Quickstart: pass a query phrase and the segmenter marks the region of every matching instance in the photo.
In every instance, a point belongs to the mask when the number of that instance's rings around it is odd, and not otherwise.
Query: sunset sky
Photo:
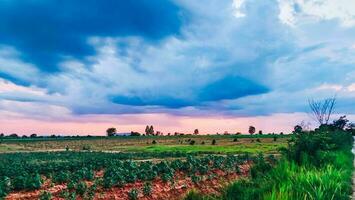
[[[201,133],[241,132],[246,133],[250,124],[266,132],[288,132],[300,121],[315,123],[308,114],[307,99],[320,99],[337,95],[336,115],[346,114],[350,120],[355,121],[355,0],[349,0],[233,0],[127,0],[123,1],[111,0],[1,0],[0,5],[0,132],[24,134],[89,134],[104,135],[107,128],[113,126],[120,132],[138,131],[143,132],[147,124],[155,126],[155,130],[166,132],[192,132],[197,127]]]

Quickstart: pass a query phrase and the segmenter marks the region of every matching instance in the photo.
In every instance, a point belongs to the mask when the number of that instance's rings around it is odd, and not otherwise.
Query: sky
[[[268,1],[250,0],[137,0],[118,1],[114,0],[82,0],[2,0],[0,4],[0,132],[24,134],[103,135],[108,127],[116,127],[119,132],[144,131],[146,125],[154,125],[155,129],[165,132],[179,132],[192,133],[196,127],[201,133],[232,132],[247,132],[249,124],[265,132],[288,132],[298,123],[303,121],[316,125],[309,116],[308,99],[320,99],[336,96],[337,102],[334,117],[345,114],[355,122],[355,0],[272,0]]]

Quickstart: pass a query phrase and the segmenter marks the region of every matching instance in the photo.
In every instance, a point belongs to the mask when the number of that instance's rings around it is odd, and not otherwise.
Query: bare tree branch
[[[309,99],[308,102],[309,106],[311,110],[311,115],[314,119],[316,121],[321,125],[324,124],[328,124],[329,121],[332,114],[333,114],[335,105],[336,99],[335,97],[331,98],[328,98],[323,100],[317,101],[316,101],[313,99]]]

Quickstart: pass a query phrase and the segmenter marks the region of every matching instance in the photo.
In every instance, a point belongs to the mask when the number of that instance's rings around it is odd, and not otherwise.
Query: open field
[[[331,133],[327,132],[307,133],[287,135],[228,135],[140,136],[102,137],[21,138],[2,138],[0,145],[0,197],[10,200],[21,199],[33,200],[38,199],[44,200],[55,199],[126,199],[133,200],[140,199],[147,200],[170,199],[176,200],[187,199],[207,200],[254,199],[268,199],[272,200],[285,199],[348,199],[351,190],[349,183],[351,179],[353,156],[350,151],[351,147],[350,134],[342,131]],[[326,149],[317,149],[322,147],[322,142],[327,142]],[[285,154],[281,156],[281,148]]]
[[[126,136],[124,137],[116,137],[108,138],[104,137],[80,138],[61,138],[15,139],[5,139],[0,142],[0,152],[45,151],[61,151],[66,150],[67,146],[71,150],[111,151],[118,152],[182,152],[227,153],[277,153],[279,148],[287,146],[287,136],[257,135],[253,137],[247,136],[221,135],[217,136],[213,135],[207,136],[183,136],[135,137]],[[217,141],[213,146],[212,144],[213,140]]]

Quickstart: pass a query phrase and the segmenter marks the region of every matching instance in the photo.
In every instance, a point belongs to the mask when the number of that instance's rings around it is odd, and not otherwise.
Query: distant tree
[[[199,130],[197,129],[194,130],[194,135],[198,135],[199,134]]]
[[[303,130],[302,126],[300,125],[296,125],[294,128],[294,133],[301,133]]]
[[[31,133],[30,138],[36,138],[37,136],[37,134],[32,134]]]
[[[348,125],[346,124],[350,121],[347,119],[346,118],[345,114],[343,117],[342,115],[339,119],[335,120],[334,120],[332,125],[337,128],[342,130]]]
[[[18,138],[19,136],[15,133],[11,134],[10,133],[9,137]]]
[[[138,132],[131,131],[130,137],[131,136],[139,136],[142,135]]]
[[[50,138],[56,138],[57,136],[53,134],[53,135],[50,136]]]
[[[256,130],[254,126],[249,126],[249,131],[248,129],[249,134],[253,135],[254,134]]]
[[[22,138],[27,138],[27,135],[22,135]]]
[[[151,125],[149,128],[149,133],[150,135],[154,135],[155,131],[154,132],[154,127]]]
[[[258,134],[261,135],[263,134],[262,130],[259,130]]]
[[[311,116],[313,116],[314,120],[318,122],[320,126],[321,125],[328,124],[330,117],[333,113],[336,100],[336,98],[334,97],[332,98],[328,98],[323,100],[317,101],[311,99],[308,101],[310,109],[311,109]]]
[[[0,137],[4,137],[5,136],[3,132],[2,134],[1,132]]]
[[[113,128],[109,128],[106,130],[107,136],[109,136],[110,137],[115,135],[117,132],[116,128],[112,127]]]
[[[150,129],[148,125],[147,125],[145,129],[145,133],[147,136],[150,135]]]

